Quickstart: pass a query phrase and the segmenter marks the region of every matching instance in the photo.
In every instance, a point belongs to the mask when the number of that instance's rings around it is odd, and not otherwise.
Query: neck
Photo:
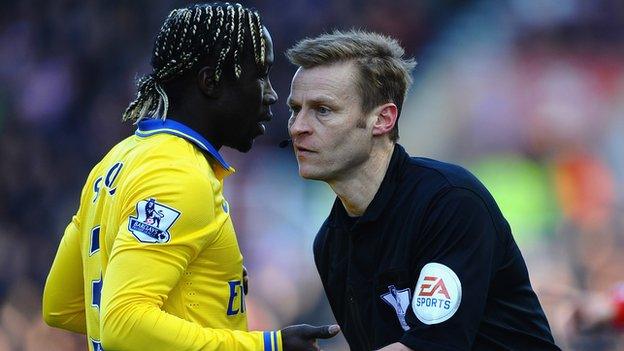
[[[356,217],[362,215],[372,201],[382,182],[388,168],[394,148],[394,142],[384,142],[380,145],[374,147],[370,157],[364,162],[350,171],[338,179],[327,182],[340,199],[349,216]]]
[[[179,106],[170,106],[167,116],[184,124],[201,134],[205,138],[206,138],[215,149],[220,150],[222,144],[216,132],[218,128],[208,116],[213,116],[216,114],[210,113],[199,113],[197,108],[189,108],[184,103]]]

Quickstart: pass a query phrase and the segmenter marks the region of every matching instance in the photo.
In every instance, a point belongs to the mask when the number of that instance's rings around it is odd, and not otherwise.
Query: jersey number
[[[99,239],[100,235],[100,226],[97,226],[92,229],[91,234],[90,246],[89,251],[89,256],[91,256],[95,253],[99,251],[100,247]]]
[[[103,281],[101,271],[100,273],[99,279],[91,281],[91,306],[97,309],[99,314],[100,310],[101,300],[101,293],[103,285]],[[95,226],[91,231],[91,235],[89,243],[89,256],[92,256],[100,250],[100,226]],[[93,351],[104,351],[99,340],[90,339]]]
[[[100,273],[100,278],[97,280],[93,280],[91,284],[92,288],[92,301],[91,305],[99,310],[100,308],[101,296],[101,292],[103,284],[102,278]]]
[[[100,176],[95,180],[93,188],[94,196],[92,202],[96,201],[99,195],[99,193],[102,187],[102,180],[104,183],[104,187],[107,188],[110,195],[114,195],[116,191],[116,187],[115,182],[123,166],[124,163],[118,162],[111,166],[108,170],[104,176]]]

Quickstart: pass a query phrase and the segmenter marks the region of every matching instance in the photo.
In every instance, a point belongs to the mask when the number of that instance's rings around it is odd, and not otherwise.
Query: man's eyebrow
[[[338,98],[327,95],[320,95],[308,100],[309,103],[315,105],[328,104],[332,104],[336,102],[337,102]]]
[[[339,99],[328,95],[322,95],[306,100],[305,102],[310,105],[314,105],[314,106],[326,104],[334,104]],[[290,96],[286,102],[288,106],[300,105],[303,104],[299,101],[291,97]]]

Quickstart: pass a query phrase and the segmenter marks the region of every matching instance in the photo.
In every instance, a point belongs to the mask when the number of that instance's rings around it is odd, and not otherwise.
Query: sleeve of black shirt
[[[414,254],[413,269],[419,276],[423,275],[423,267],[430,263],[443,265],[454,272],[460,283],[461,298],[457,310],[445,321],[424,323],[421,318],[416,317],[414,302],[409,314],[411,329],[404,334],[400,342],[416,351],[425,350],[469,350],[473,344],[485,307],[488,290],[495,266],[495,251],[500,249],[502,245],[497,232],[497,227],[483,199],[472,190],[454,187],[443,190],[431,203],[421,226],[415,234],[418,238],[413,249]],[[445,297],[440,287],[433,289],[437,284],[434,274],[429,274],[430,285],[424,290],[422,284],[416,286],[412,301],[422,296]],[[453,283],[447,281],[445,286],[451,290]]]

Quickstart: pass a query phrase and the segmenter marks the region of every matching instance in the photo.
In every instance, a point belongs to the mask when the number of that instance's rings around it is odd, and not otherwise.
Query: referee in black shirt
[[[315,261],[333,312],[352,350],[560,350],[554,343],[545,315],[531,286],[526,266],[508,225],[491,195],[475,177],[461,167],[428,159],[410,157],[398,143],[397,124],[405,94],[410,84],[414,61],[403,58],[405,52],[395,40],[375,33],[351,31],[332,33],[301,41],[287,52],[290,61],[299,67],[293,79],[288,103],[291,110],[289,129],[302,178],[326,181],[337,195],[332,211],[319,231],[314,244]]]

